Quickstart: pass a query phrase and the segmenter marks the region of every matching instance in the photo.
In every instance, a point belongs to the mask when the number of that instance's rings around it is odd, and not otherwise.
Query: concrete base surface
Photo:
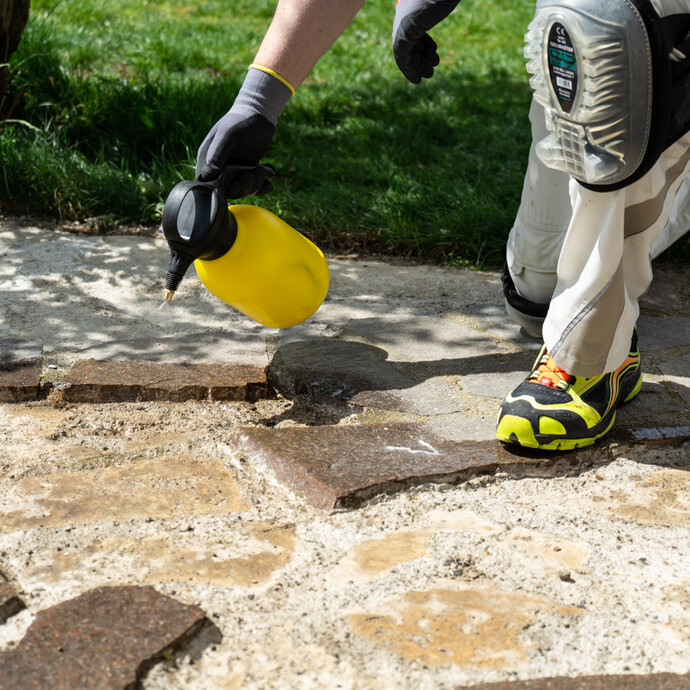
[[[157,640],[122,646],[139,666],[121,671],[147,688],[450,688],[535,679],[535,688],[601,688],[690,686],[690,275],[680,267],[659,265],[638,324],[645,376],[643,393],[620,413],[612,436],[591,450],[563,455],[512,453],[493,441],[495,411],[502,397],[524,377],[539,346],[504,317],[499,274],[362,258],[331,257],[332,287],[321,310],[304,325],[280,333],[258,326],[207,293],[192,270],[171,305],[158,310],[169,253],[162,239],[131,236],[79,236],[29,222],[0,220],[0,394],[0,543],[0,670],[12,678],[14,659],[30,659],[36,621],[52,625],[46,640],[96,634],[106,623],[78,625],[85,594],[109,586],[113,611],[121,591],[129,603],[153,589],[209,621],[174,649]],[[99,678],[100,666],[81,642],[47,651],[65,677]],[[214,385],[242,391],[257,380],[270,382],[269,392],[204,394],[210,367],[232,367],[231,385],[214,369]],[[176,384],[183,366],[189,396]],[[324,482],[316,495],[304,482]],[[109,649],[117,653],[117,641],[110,630]]]

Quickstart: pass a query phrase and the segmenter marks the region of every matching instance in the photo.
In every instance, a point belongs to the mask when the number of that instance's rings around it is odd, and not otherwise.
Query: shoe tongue
[[[537,374],[534,379],[536,383],[547,386],[555,388],[564,377],[559,375],[559,373],[554,371],[542,371]]]
[[[571,378],[569,374],[556,365],[549,356],[548,359],[542,363],[532,375],[531,380],[539,384],[548,386],[554,388],[558,387],[562,381],[569,382]]]

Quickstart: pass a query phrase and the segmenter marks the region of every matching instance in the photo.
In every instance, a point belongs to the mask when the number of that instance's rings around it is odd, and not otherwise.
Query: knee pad
[[[642,176],[655,164],[662,152],[690,129],[690,14],[676,14],[661,18],[649,0],[538,0],[534,19],[527,30],[525,51],[535,100],[544,107],[549,135],[537,145],[537,154],[546,166],[566,172],[585,186],[596,191],[613,191],[631,184]]]
[[[542,327],[550,304],[534,302],[525,298],[518,293],[507,265],[505,263],[502,279],[506,310],[511,319],[531,336],[542,339]]]

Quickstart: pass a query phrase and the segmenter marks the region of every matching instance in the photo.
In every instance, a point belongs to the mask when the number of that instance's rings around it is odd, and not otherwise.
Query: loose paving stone
[[[12,402],[34,400],[39,396],[42,370],[42,344],[38,342],[29,342],[13,339],[0,340],[0,402]]]
[[[189,400],[254,401],[267,398],[269,390],[265,371],[256,367],[209,364],[179,364],[133,361],[114,361],[80,360],[73,365],[59,392],[62,401],[83,403],[165,401],[179,402]]]
[[[101,587],[40,612],[17,647],[0,655],[0,687],[9,688],[67,690],[78,688],[122,689],[136,687],[152,666],[167,654],[189,642],[205,624],[210,626],[202,610],[195,606],[185,605],[148,587]]]
[[[0,624],[3,624],[9,618],[25,608],[25,604],[1,572],[0,574]]]
[[[668,673],[647,675],[633,675],[587,676],[572,678],[563,677],[483,684],[472,686],[473,690],[687,690],[690,686],[690,675],[680,675]]]
[[[15,499],[4,502],[0,514],[0,533],[38,528],[50,528],[78,524],[89,524],[103,520],[162,519],[178,515],[209,515],[243,511],[247,507],[232,476],[219,461],[185,460],[159,457],[152,461],[128,464],[91,471],[58,473],[2,482],[2,488]]]
[[[450,482],[469,477],[473,473],[487,473],[510,467],[514,469],[545,469],[557,464],[562,467],[578,467],[583,461],[606,457],[605,450],[571,452],[557,455],[508,449],[496,441],[474,442],[457,442],[439,439],[421,424],[401,423],[363,426],[331,426],[281,429],[245,428],[233,434],[229,441],[244,454],[263,463],[282,481],[312,504],[325,510],[354,505],[377,493],[399,490],[403,487],[428,482]]]

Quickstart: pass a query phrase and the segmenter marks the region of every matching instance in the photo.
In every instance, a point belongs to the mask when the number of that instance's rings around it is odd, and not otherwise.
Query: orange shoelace
[[[556,365],[553,360],[546,351],[541,359],[539,364],[528,378],[531,381],[554,388],[566,389],[570,384],[574,377]]]

